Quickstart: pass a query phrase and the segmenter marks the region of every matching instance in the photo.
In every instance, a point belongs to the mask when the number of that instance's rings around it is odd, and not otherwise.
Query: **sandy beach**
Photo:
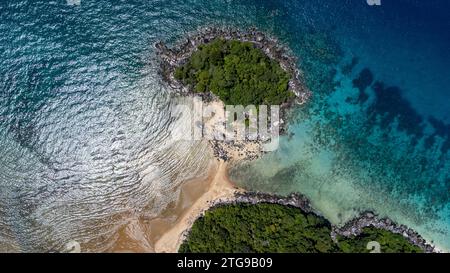
[[[207,176],[186,181],[180,188],[180,194],[176,202],[172,204],[160,215],[156,218],[150,219],[131,219],[129,223],[118,231],[116,239],[113,245],[107,252],[134,252],[132,253],[144,252],[148,253],[155,252],[176,253],[183,240],[185,232],[190,229],[192,225],[199,216],[213,205],[216,200],[227,200],[234,197],[234,194],[242,190],[238,188],[228,179],[227,168],[228,164],[223,161],[213,160]]]
[[[216,172],[208,186],[207,191],[196,200],[190,207],[185,210],[179,219],[170,229],[166,231],[156,243],[154,247],[155,252],[173,253],[177,251],[182,242],[183,238],[184,232],[189,229],[197,218],[212,205],[214,201],[233,198],[235,193],[241,190],[232,184],[228,178],[227,171],[227,163],[220,160],[217,164],[217,168]]]

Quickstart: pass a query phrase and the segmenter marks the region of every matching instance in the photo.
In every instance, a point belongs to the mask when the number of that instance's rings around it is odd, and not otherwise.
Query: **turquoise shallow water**
[[[284,194],[296,191],[306,194],[318,210],[336,224],[341,224],[365,210],[371,210],[415,229],[427,239],[435,242],[441,249],[450,250],[450,127],[448,122],[449,108],[449,73],[445,68],[450,60],[448,49],[450,45],[449,36],[443,28],[449,25],[449,20],[437,15],[434,19],[430,18],[435,2],[425,5],[406,1],[371,12],[366,6],[351,10],[341,7],[338,26],[318,27],[308,33],[303,31],[290,40],[303,62],[301,66],[314,96],[308,105],[294,110],[288,135],[283,137],[280,147],[275,153],[266,155],[256,162],[239,165],[232,170],[232,178],[247,188]],[[285,29],[296,24],[287,19],[283,19]],[[291,10],[303,10],[304,5],[291,5]],[[396,12],[388,10],[397,7]]]
[[[84,251],[106,251],[117,239],[117,230],[132,219],[156,217],[176,196],[178,187],[185,178],[203,175],[209,158],[205,143],[180,143],[171,141],[168,132],[175,118],[167,115],[172,103],[169,90],[161,85],[153,44],[159,40],[173,42],[199,27],[209,25],[246,27],[255,26],[281,39],[300,59],[299,65],[314,96],[306,106],[294,110],[289,135],[283,138],[280,149],[256,162],[232,169],[233,178],[247,188],[285,194],[297,190],[310,197],[315,206],[335,223],[341,223],[362,210],[371,209],[414,228],[439,245],[450,250],[449,173],[449,81],[450,43],[446,1],[384,0],[382,7],[369,7],[363,0],[329,1],[325,0],[295,1],[151,1],[147,0],[123,1],[81,0],[80,6],[69,6],[66,1],[5,1],[0,6],[0,251],[41,251],[62,250],[68,241],[75,240],[81,243]]]

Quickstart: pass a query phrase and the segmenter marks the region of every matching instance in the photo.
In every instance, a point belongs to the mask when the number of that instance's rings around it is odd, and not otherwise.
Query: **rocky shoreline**
[[[231,28],[205,27],[193,33],[188,34],[186,38],[174,46],[170,48],[161,41],[157,42],[155,46],[161,61],[161,74],[163,78],[171,87],[184,94],[194,93],[175,79],[174,72],[177,67],[185,63],[190,56],[197,50],[200,45],[208,43],[217,38],[222,38],[228,40],[238,40],[244,42],[251,42],[255,47],[260,49],[270,58],[278,62],[283,70],[285,70],[291,77],[289,84],[289,88],[296,96],[296,103],[303,104],[308,100],[311,94],[307,89],[301,79],[301,72],[296,68],[297,60],[294,54],[290,53],[289,49],[283,45],[275,38],[271,37],[255,28],[244,31]]]
[[[410,228],[404,225],[400,225],[388,218],[380,218],[374,213],[370,211],[366,211],[356,218],[348,222],[342,227],[333,227],[332,237],[335,241],[337,235],[341,235],[347,237],[360,235],[364,227],[373,227],[383,229],[401,235],[405,238],[411,243],[417,246],[422,249],[426,253],[437,253],[439,252],[435,247],[430,244],[419,234]]]
[[[339,227],[332,225],[331,237],[336,242],[338,234],[345,237],[357,236],[360,235],[365,227],[373,227],[383,229],[401,235],[411,243],[419,247],[426,253],[436,253],[441,252],[423,238],[423,237],[413,230],[404,225],[400,225],[387,218],[380,218],[373,212],[368,211],[363,213],[359,216],[351,220],[341,227]],[[308,198],[301,194],[297,193],[290,194],[289,196],[280,196],[266,193],[254,192],[245,192],[236,192],[234,198],[225,200],[217,200],[212,203],[209,208],[205,209],[198,218],[203,217],[207,210],[213,209],[224,205],[239,204],[253,204],[264,203],[275,204],[294,207],[301,209],[304,213],[312,213],[319,217],[325,218],[314,210]],[[186,230],[183,234],[183,242],[187,237],[190,231],[190,230]]]

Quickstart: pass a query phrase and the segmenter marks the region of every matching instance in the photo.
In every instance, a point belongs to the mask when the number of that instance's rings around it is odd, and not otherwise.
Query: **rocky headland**
[[[418,233],[404,225],[398,224],[388,218],[381,218],[374,212],[367,211],[362,213],[357,217],[349,221],[343,226],[339,227],[332,224],[331,238],[336,242],[338,236],[351,237],[356,237],[363,233],[363,229],[367,227],[372,227],[386,230],[396,234],[402,235],[406,239],[412,244],[419,247],[425,253],[437,253],[441,251],[428,242]],[[209,204],[208,210],[216,207],[233,204],[257,204],[262,203],[275,204],[294,207],[299,209],[308,214],[312,213],[319,217],[326,219],[319,213],[315,211],[308,198],[301,194],[297,193],[293,193],[287,196],[281,196],[267,193],[244,191],[236,191],[233,198],[219,199]],[[189,229],[182,234],[185,240],[189,234]],[[198,217],[202,217],[207,210],[204,210]]]

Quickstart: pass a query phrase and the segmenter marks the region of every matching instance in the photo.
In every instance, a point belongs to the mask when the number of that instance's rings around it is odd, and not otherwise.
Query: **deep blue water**
[[[32,251],[61,250],[68,241],[77,240],[90,251],[107,250],[114,241],[117,230],[133,218],[154,218],[176,195],[177,188],[184,178],[201,175],[207,163],[206,146],[201,143],[181,144],[168,140],[168,129],[173,121],[166,113],[171,103],[168,90],[161,85],[153,45],[158,40],[174,42],[188,31],[207,25],[230,25],[243,28],[255,26],[278,37],[298,56],[305,79],[314,96],[307,105],[294,110],[290,136],[283,137],[280,149],[256,162],[236,167],[232,173],[235,180],[247,188],[283,193],[299,191],[309,196],[317,208],[334,222],[340,223],[362,210],[370,209],[412,227],[443,248],[450,249],[450,165],[449,161],[450,135],[450,31],[449,1],[381,0],[382,6],[368,6],[364,0],[244,1],[123,1],[81,0],[80,6],[69,6],[65,1],[14,1],[2,0],[0,8],[0,251]]]

